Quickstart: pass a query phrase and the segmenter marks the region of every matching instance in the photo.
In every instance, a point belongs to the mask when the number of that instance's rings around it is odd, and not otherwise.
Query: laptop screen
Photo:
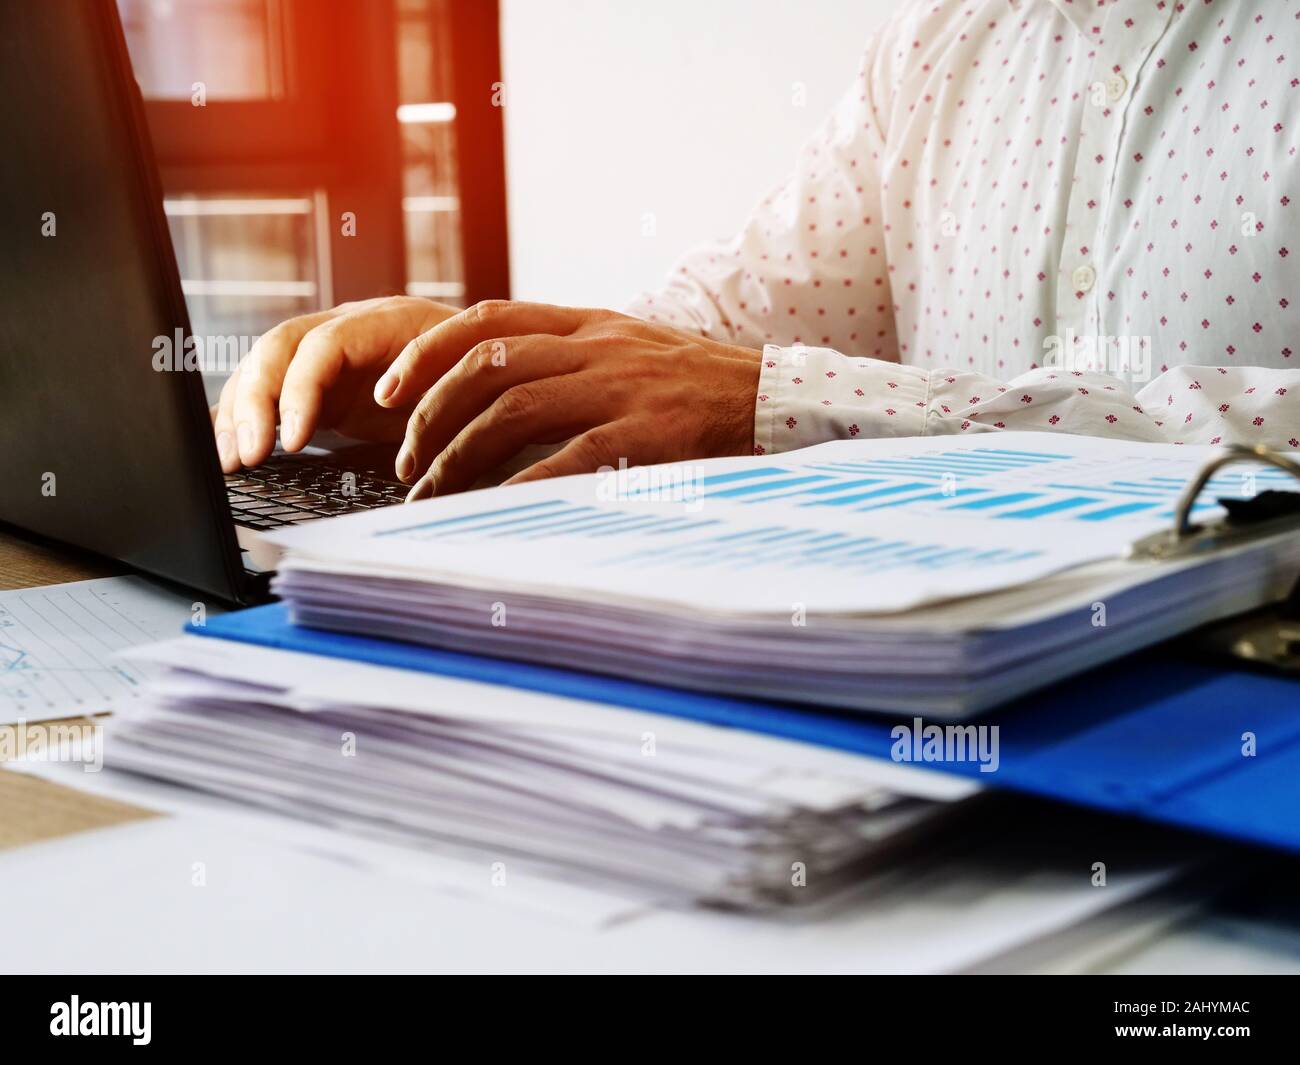
[[[0,522],[87,549],[224,599],[236,598],[240,567],[198,372],[174,356],[188,334],[188,323],[139,99],[114,3],[109,0],[45,0],[0,5],[0,197],[7,223],[0,249]]]

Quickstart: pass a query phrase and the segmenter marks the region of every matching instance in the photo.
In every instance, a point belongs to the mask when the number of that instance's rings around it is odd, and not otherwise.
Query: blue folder
[[[1173,644],[1113,663],[1000,707],[967,724],[999,725],[999,768],[983,774],[974,760],[925,763],[931,769],[974,777],[984,783],[1300,852],[1300,681],[1191,660]],[[888,760],[895,742],[890,730],[897,724],[912,725],[912,715],[867,715],[693,692],[587,673],[293,626],[282,603],[220,616],[188,631],[198,634],[567,696],[779,736]]]

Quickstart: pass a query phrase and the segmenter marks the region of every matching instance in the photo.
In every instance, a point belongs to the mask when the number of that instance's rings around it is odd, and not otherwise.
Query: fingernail
[[[288,447],[291,441],[296,441],[301,420],[297,411],[282,411],[280,433],[282,446]]]
[[[374,393],[376,401],[382,404],[388,400],[395,391],[399,383],[400,377],[396,374],[388,372],[376,384]]]
[[[397,456],[395,462],[395,469],[397,477],[400,481],[407,482],[413,472],[414,460],[412,455],[404,443]]]
[[[234,441],[231,433],[227,431],[223,431],[217,435],[216,443],[220,457],[223,463],[229,462],[237,458],[234,452],[233,447]]]
[[[410,503],[433,496],[433,485],[431,480],[424,478],[419,481],[410,491],[405,500],[406,503]]]
[[[253,437],[251,427],[246,423],[240,423],[237,427],[237,437],[241,457],[251,454],[253,447]]]

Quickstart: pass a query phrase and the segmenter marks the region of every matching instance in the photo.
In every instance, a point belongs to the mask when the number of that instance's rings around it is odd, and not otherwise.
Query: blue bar
[[[753,548],[729,553],[725,559],[737,567],[769,562],[798,553],[800,549],[815,541],[815,530],[795,529],[779,536],[769,537],[756,543]]]
[[[683,519],[665,518],[661,517],[647,518],[643,516],[635,520],[640,524],[618,528],[604,529],[584,534],[593,538],[635,531],[641,533],[660,525],[679,522]]]
[[[827,481],[833,479],[828,475],[808,475],[810,476],[788,478],[781,480],[747,484],[728,489],[706,493],[702,498],[711,499],[728,498],[765,492],[811,483]]]
[[[608,513],[597,508],[589,507],[580,507],[567,512],[557,512],[551,515],[540,515],[536,517],[514,522],[499,522],[496,526],[505,526],[498,531],[490,534],[492,538],[522,534],[530,534],[540,529],[552,528],[557,526],[562,527],[579,522],[585,522],[594,517]],[[493,526],[488,526],[476,531],[482,531]]]
[[[1063,499],[1033,507],[999,514],[997,517],[1001,519],[1033,519],[1085,505],[1104,502],[1096,497],[1069,497]]]
[[[913,555],[902,555],[898,557],[906,557],[911,564],[924,564],[931,567],[937,559],[952,553],[950,549],[946,549],[937,545],[930,545],[927,549],[919,554]]]
[[[771,533],[784,531],[787,526],[764,526],[756,529],[729,532],[717,538],[717,541],[730,545],[748,540],[752,537],[756,537]]]
[[[709,486],[758,477],[790,473],[790,469],[774,467],[766,467],[753,469],[744,469],[727,473],[714,475],[703,478],[698,482],[700,486]]]
[[[1053,483],[1045,487],[1061,490],[1101,492],[1112,495],[1134,495],[1144,498],[1155,496],[1160,499],[1168,498],[1165,489],[1129,487],[1116,487],[1116,485],[1123,485],[1127,482],[1113,482],[1112,484],[1103,486]]]
[[[913,482],[888,487],[832,499],[819,500],[801,505],[806,506],[841,506],[881,496],[896,494],[900,492],[919,490],[932,490],[933,484],[923,482],[919,483]]]
[[[882,467],[903,470],[922,469],[982,475],[993,473],[1014,472],[1025,468],[1023,464],[1000,462],[944,455],[920,456],[904,460],[883,460],[878,464]]]
[[[723,536],[702,541],[694,540],[684,543],[670,542],[661,547],[645,547],[632,551],[629,555],[616,556],[597,561],[594,565],[617,565],[640,559],[655,559],[662,560],[681,552],[699,548],[703,545],[715,544],[727,538]],[[658,535],[683,533],[691,529],[720,523],[716,520],[709,520],[675,528],[654,529],[647,532],[646,537]]]
[[[856,559],[879,551],[888,554],[895,554],[897,549],[909,546],[908,541],[895,541],[891,542],[885,541],[872,546],[853,551],[845,558],[850,559]]]
[[[840,532],[832,532],[828,533],[824,533],[814,538],[810,543],[817,543],[821,542],[839,540],[844,538],[847,534]]]
[[[885,478],[875,478],[846,480],[835,483],[809,488],[805,488],[787,494],[796,496],[801,495],[822,495],[864,487],[881,483]]]
[[[1041,497],[1041,492],[1021,492],[989,497],[953,505],[944,509],[980,509],[1007,504],[1011,504]]]
[[[566,502],[561,500],[550,500],[548,501],[470,514],[386,530],[376,533],[376,537],[401,534],[413,531],[447,526],[465,522],[534,510],[540,507],[552,507]]]
[[[1065,460],[1072,457],[1060,454],[1025,452],[1002,449],[982,448],[971,449],[975,454],[1007,455],[1039,462],[1048,461]]]
[[[750,546],[751,538],[784,531],[785,526],[768,526],[742,532],[727,532],[720,536],[702,541],[697,540],[682,544],[672,543],[663,548],[639,552],[627,557],[624,561],[641,557],[657,556],[662,558],[675,556],[678,560],[687,559],[704,551],[719,551],[728,552],[737,545]],[[699,523],[708,525],[717,522],[716,521]],[[681,533],[685,529],[674,530]]]
[[[932,565],[936,563],[941,559],[945,560],[942,564],[946,566],[953,564],[960,558],[970,554],[972,549],[968,548],[957,548],[955,549],[948,549],[941,551],[936,555],[930,557],[927,561]]]
[[[843,533],[821,533],[799,543],[793,543],[770,557],[767,561],[774,562],[789,560],[797,564],[797,560],[804,558],[810,554],[809,549],[818,544],[824,545],[822,549],[837,545],[826,542],[841,540],[847,535]]]
[[[996,465],[980,462],[974,463],[936,456],[904,460],[885,460],[863,465],[854,472],[889,477],[927,475],[932,476],[951,474],[962,476],[983,476],[1018,471],[1024,467],[1008,465]]]
[[[990,549],[974,553],[968,561],[968,564],[991,563],[996,564],[1007,554],[1006,550],[1002,548]]]
[[[526,538],[533,539],[589,532],[593,530],[616,528],[644,519],[639,516],[629,516],[621,512],[601,513],[593,516],[565,521],[553,526],[536,527],[527,533]]]
[[[801,468],[812,470],[827,471],[837,473],[855,473],[873,468],[874,464],[870,463],[853,463],[837,462],[835,463],[807,463]]]
[[[797,538],[809,535],[810,530],[789,530],[783,529],[778,533],[770,534],[750,543],[767,544],[787,540],[793,537]]]
[[[1126,514],[1151,508],[1160,505],[1158,502],[1133,502],[1132,503],[1120,504],[1075,516],[1080,520],[1087,521],[1101,521]]]
[[[1118,487],[1141,489],[1151,492],[1157,492],[1166,494],[1179,492],[1186,486],[1185,482],[1177,481],[1174,485],[1167,489],[1157,485],[1146,484],[1139,482],[1117,481],[1112,483]],[[1165,478],[1153,478],[1149,480],[1166,480]]]
[[[912,560],[916,557],[924,557],[930,553],[944,549],[944,545],[928,544],[921,544],[919,545],[912,545],[897,553],[897,557]]]
[[[510,519],[494,522],[469,529],[454,530],[458,534],[465,532],[476,533],[496,528],[504,528],[507,534],[536,525],[535,523],[586,512],[595,512],[597,508],[585,506],[580,506],[519,519]]]
[[[860,537],[817,548],[804,552],[805,557],[812,558],[820,556],[824,557],[849,547],[853,547],[871,543],[878,542],[878,537]],[[837,534],[842,536],[846,534]]]
[[[656,529],[650,532],[646,535],[660,535],[670,532],[683,532],[690,529],[719,524],[720,519],[711,519],[691,522],[676,528],[666,528]],[[677,522],[685,519],[673,519]]]
[[[965,488],[949,493],[938,492],[887,501],[882,503],[872,504],[857,508],[857,512],[865,512],[874,510],[907,505],[914,503],[934,501],[942,501],[970,495],[987,493],[990,489],[982,488]]]

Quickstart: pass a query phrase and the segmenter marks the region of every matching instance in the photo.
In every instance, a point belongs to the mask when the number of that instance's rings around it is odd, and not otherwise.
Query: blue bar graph
[[[1058,513],[1067,510],[1098,503],[1103,501],[1094,497],[1080,497],[1076,496],[1055,500],[1032,507],[1002,512],[997,516],[1002,519],[1031,519]]]
[[[1022,502],[1040,497],[1042,493],[1030,492],[1017,492],[991,496],[953,505],[947,509],[956,510],[983,510]]]
[[[906,568],[927,570],[1010,564],[1044,553],[1015,539],[1016,548],[976,550],[941,541],[957,521],[1122,523],[1128,518],[1141,527],[1168,521],[1196,463],[1171,458],[1168,474],[1148,475],[1140,462],[1112,464],[1103,459],[1078,460],[1069,454],[990,448],[959,448],[861,461],[799,462],[797,456],[706,476],[690,476],[691,466],[681,466],[677,504],[650,506],[655,487],[636,488],[612,500],[593,500],[587,493],[506,507],[496,506],[385,530],[377,534],[443,542],[525,543],[564,542],[589,545],[592,566],[675,566],[697,570],[762,568],[834,570],[856,576]],[[1218,497],[1240,497],[1265,488],[1294,489],[1284,472],[1261,467],[1250,480],[1227,473],[1213,479],[1195,510],[1215,509]],[[936,532],[895,538],[880,533],[892,525],[873,522],[874,536],[852,526],[877,510],[901,517],[933,520]]]

